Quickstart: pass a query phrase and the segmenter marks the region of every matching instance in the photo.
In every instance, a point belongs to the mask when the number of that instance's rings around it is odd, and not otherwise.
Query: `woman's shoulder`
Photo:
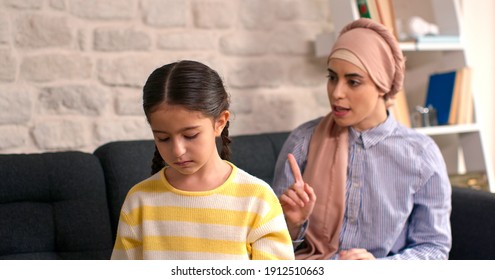
[[[421,161],[423,165],[428,161],[436,162],[441,159],[443,159],[441,152],[436,142],[429,136],[425,134],[419,132],[412,128],[402,126],[398,126],[393,136],[394,141],[405,151],[409,150],[411,155],[416,155],[417,160]]]
[[[324,117],[320,117],[313,119],[302,124],[298,126],[291,132],[291,136],[305,136],[312,135],[316,127],[321,121],[323,118]]]
[[[397,128],[394,133],[395,136],[403,140],[403,141],[407,141],[410,145],[422,147],[428,146],[434,144],[435,146],[435,143],[433,139],[429,136],[425,134],[419,132],[413,128],[406,127],[402,125],[398,125]]]

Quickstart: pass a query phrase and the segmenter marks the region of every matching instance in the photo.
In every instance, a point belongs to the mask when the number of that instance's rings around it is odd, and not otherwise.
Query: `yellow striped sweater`
[[[176,189],[169,184],[164,175],[163,170],[134,186],[128,193],[121,211],[116,241],[112,255],[112,259],[225,259],[294,259],[293,248],[279,201],[270,186],[266,183],[230,163],[233,170],[225,183],[213,190],[201,192],[187,192]]]

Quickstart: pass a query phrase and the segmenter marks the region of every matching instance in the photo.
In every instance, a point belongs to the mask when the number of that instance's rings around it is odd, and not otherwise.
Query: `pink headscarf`
[[[361,18],[349,24],[343,28],[337,41],[334,45],[327,60],[334,58],[345,59],[341,54],[344,53],[340,50],[345,50],[353,54],[361,63],[373,81],[382,92],[386,93],[386,99],[395,95],[402,87],[404,77],[405,59],[398,43],[394,36],[382,25],[370,19],[365,18]],[[347,60],[353,63],[352,58]]]

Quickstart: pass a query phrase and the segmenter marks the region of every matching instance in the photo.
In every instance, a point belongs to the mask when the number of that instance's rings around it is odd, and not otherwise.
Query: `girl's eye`
[[[166,142],[171,138],[168,137],[164,137],[166,138],[157,138],[159,142]]]
[[[185,138],[189,140],[195,139],[198,135],[200,133],[197,133],[193,135],[184,135]]]

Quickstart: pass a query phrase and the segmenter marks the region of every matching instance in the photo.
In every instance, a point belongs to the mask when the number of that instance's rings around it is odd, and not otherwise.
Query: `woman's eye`
[[[167,137],[165,138],[157,138],[159,142],[166,142],[171,138]]]
[[[328,80],[331,81],[335,81],[336,79],[336,75],[329,73],[327,76]]]
[[[351,87],[355,87],[360,85],[360,82],[356,80],[349,80],[349,82],[348,82]]]

